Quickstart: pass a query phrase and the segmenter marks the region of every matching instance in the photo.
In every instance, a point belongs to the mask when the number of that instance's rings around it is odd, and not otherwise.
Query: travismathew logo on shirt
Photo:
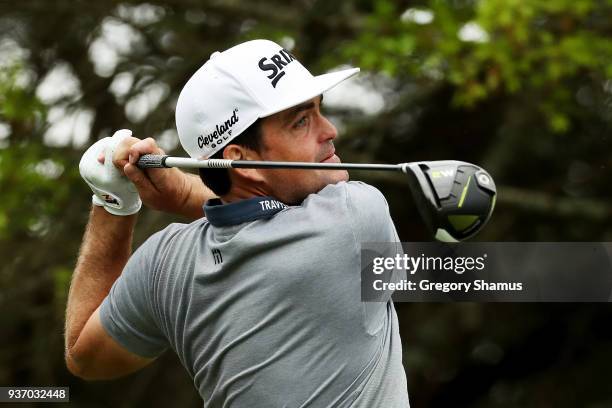
[[[271,72],[267,76],[271,81],[271,85],[275,88],[279,80],[285,75],[284,68],[290,63],[295,60],[295,57],[288,51],[282,48],[278,53],[273,55],[269,58],[265,57],[260,60],[258,65],[261,70],[265,72]]]
[[[270,199],[272,200],[263,200],[259,201],[260,206],[262,211],[271,210],[281,210],[289,207],[283,203],[276,200]]]
[[[256,197],[226,204],[223,204],[220,199],[211,199],[204,205],[204,210],[208,220],[213,226],[218,227],[241,224],[241,223],[270,218],[279,212],[289,207],[288,206],[272,197],[267,196]]]
[[[214,148],[221,144],[222,142],[227,140],[232,133],[231,128],[239,121],[239,117],[237,114],[239,108],[235,108],[231,117],[226,120],[221,124],[217,124],[214,131],[207,135],[200,135],[198,138],[198,147],[203,148],[204,146]],[[217,139],[221,138],[221,140]]]

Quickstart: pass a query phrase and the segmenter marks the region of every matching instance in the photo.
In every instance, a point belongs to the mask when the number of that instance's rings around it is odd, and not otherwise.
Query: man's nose
[[[322,142],[335,139],[338,134],[336,127],[331,123],[331,121],[324,116],[320,114],[320,123],[321,129],[319,135],[319,137]]]

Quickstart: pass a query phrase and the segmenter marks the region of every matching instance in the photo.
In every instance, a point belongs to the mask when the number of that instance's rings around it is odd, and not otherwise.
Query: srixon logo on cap
[[[231,128],[239,121],[239,117],[237,114],[239,108],[235,108],[232,115],[226,120],[221,124],[217,124],[214,131],[207,135],[200,135],[198,138],[198,146],[202,149],[205,145],[207,148],[210,144],[212,148],[218,147],[217,145],[228,139],[232,132]]]
[[[271,72],[267,76],[271,81],[271,85],[275,88],[279,80],[285,75],[284,68],[290,63],[295,60],[295,57],[288,51],[282,48],[278,53],[268,58],[268,57],[263,58],[260,60],[258,65],[261,70],[265,72]]]

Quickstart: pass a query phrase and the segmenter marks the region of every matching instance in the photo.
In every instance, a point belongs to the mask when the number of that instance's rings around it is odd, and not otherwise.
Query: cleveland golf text
[[[210,144],[212,144],[211,148],[215,148],[217,144],[223,141],[228,139],[232,132],[231,129],[239,120],[237,113],[239,108],[235,108],[231,116],[221,124],[217,124],[214,131],[212,133],[205,135],[200,135],[198,138],[198,146],[201,148]],[[221,138],[218,143],[214,143],[220,138]]]

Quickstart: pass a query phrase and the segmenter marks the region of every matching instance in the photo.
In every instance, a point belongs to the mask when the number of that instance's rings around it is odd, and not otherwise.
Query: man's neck
[[[266,196],[270,195],[269,193],[260,188],[252,188],[254,187],[246,188],[238,186],[232,186],[231,190],[226,194],[220,197],[223,204],[226,204],[243,200],[249,199],[255,197],[262,196]]]

